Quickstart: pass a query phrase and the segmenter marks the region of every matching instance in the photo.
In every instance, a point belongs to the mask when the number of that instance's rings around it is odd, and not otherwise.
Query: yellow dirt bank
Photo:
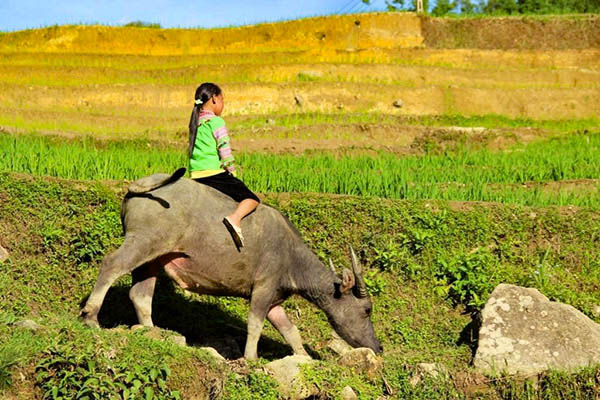
[[[401,48],[422,46],[421,21],[414,13],[367,13],[363,14],[345,15],[312,18],[276,23],[268,23],[250,26],[215,29],[160,29],[129,27],[83,26],[61,26],[16,32],[0,36],[0,51],[61,52],[117,54],[176,55],[186,55],[220,53],[239,53],[312,50],[327,50],[356,51],[366,48]]]

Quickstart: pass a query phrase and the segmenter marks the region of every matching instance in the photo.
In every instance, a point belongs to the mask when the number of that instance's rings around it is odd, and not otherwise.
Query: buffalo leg
[[[129,296],[134,305],[139,323],[144,326],[152,327],[153,323],[151,315],[152,311],[152,300],[158,273],[159,271],[159,266],[154,262],[150,262],[132,271],[132,286],[129,292]]]
[[[117,279],[149,261],[154,259],[161,254],[158,246],[154,246],[148,242],[141,242],[126,238],[123,244],[114,252],[108,255],[103,259],[98,278],[93,290],[80,314],[85,323],[93,327],[99,327],[97,316],[108,290]]]
[[[272,303],[272,298],[268,289],[262,290],[255,288],[252,293],[252,296],[250,302],[250,307],[248,319],[248,331],[244,357],[249,360],[254,360],[258,358],[257,351],[258,343],[264,323],[265,318]]]
[[[272,324],[281,334],[291,347],[292,347],[294,354],[301,355],[308,355],[303,346],[301,337],[297,328],[289,319],[281,305],[274,305],[267,314],[267,317]]]

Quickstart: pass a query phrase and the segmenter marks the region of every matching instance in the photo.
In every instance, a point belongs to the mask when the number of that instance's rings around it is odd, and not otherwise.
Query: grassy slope
[[[366,268],[366,276],[375,301],[374,324],[385,348],[385,376],[399,398],[445,398],[477,393],[486,398],[526,396],[522,392],[536,387],[509,380],[487,381],[470,369],[469,325],[471,318],[463,312],[478,309],[497,282],[509,282],[536,287],[552,299],[567,302],[593,317],[593,308],[599,301],[600,255],[596,252],[600,235],[600,214],[586,210],[550,208],[541,209],[485,204],[398,201],[339,196],[267,194],[265,202],[279,207],[297,225],[307,242],[323,260],[330,255],[337,264],[348,264],[346,245],[352,242]],[[228,369],[210,364],[202,352],[193,348],[182,350],[166,343],[153,342],[138,334],[102,330],[93,334],[74,320],[81,303],[93,286],[101,257],[120,243],[119,195],[107,186],[88,182],[35,178],[27,175],[1,174],[0,179],[0,238],[12,257],[0,267],[0,378],[12,376],[12,385],[5,390],[5,396],[27,398],[41,390],[34,385],[36,364],[42,372],[53,357],[65,356],[67,366],[92,360],[124,373],[137,364],[146,369],[164,363],[170,364],[169,390],[179,389],[187,397],[206,393],[210,384],[225,381],[226,398],[277,397],[269,380],[252,367],[237,378],[229,377]],[[158,325],[184,334],[190,343],[213,343],[224,331],[243,349],[247,306],[242,300],[193,296],[189,298],[164,279],[156,290],[154,317]],[[355,376],[336,367],[334,357],[324,346],[331,332],[323,316],[302,300],[294,299],[285,304],[300,329],[312,354],[323,361],[308,376],[333,396],[349,383],[367,399],[382,393],[381,377]],[[598,395],[593,386],[595,370],[587,370],[573,376],[544,375],[540,387],[549,398]],[[134,312],[127,299],[128,279],[124,278],[110,291],[99,320],[107,327],[135,323]],[[447,365],[453,382],[427,381],[413,389],[408,383],[417,362],[435,362]],[[270,326],[259,346],[260,355],[269,359],[281,357],[290,352]],[[48,326],[47,330],[35,335],[5,323],[28,316]],[[469,273],[461,275],[452,266],[465,266]],[[41,383],[55,382],[42,375]],[[193,379],[197,373],[208,379]],[[117,353],[105,357],[112,348]]]

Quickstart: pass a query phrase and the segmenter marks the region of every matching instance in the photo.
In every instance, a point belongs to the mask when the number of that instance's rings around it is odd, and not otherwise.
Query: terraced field
[[[366,269],[368,287],[375,302],[375,326],[385,347],[385,370],[375,378],[341,370],[326,345],[331,333],[324,317],[298,298],[286,304],[320,367],[307,374],[321,389],[322,398],[338,398],[343,387],[350,384],[362,398],[597,398],[600,394],[597,366],[572,374],[549,372],[531,380],[484,377],[468,366],[476,343],[466,340],[472,321],[496,283],[507,282],[535,287],[553,299],[571,304],[598,321],[600,255],[597,249],[600,227],[600,51],[594,44],[598,18],[522,22],[538,28],[568,22],[570,33],[553,48],[545,38],[536,49],[528,37],[526,46],[485,48],[474,37],[471,48],[442,48],[460,41],[439,27],[453,22],[421,19],[411,14],[360,14],[218,30],[162,30],[141,28],[55,27],[0,35],[0,243],[12,256],[0,265],[0,394],[8,398],[57,397],[52,390],[71,396],[85,369],[89,378],[118,382],[131,390],[134,359],[141,366],[133,376],[163,398],[210,398],[210,392],[230,399],[279,397],[276,387],[258,364],[216,366],[197,348],[181,349],[122,329],[91,333],[75,319],[81,301],[90,291],[103,255],[120,244],[119,200],[129,181],[156,172],[169,172],[186,165],[187,125],[197,84],[212,80],[224,88],[226,120],[243,181],[289,217],[322,260],[330,256],[339,264],[347,264],[346,243],[354,244]],[[235,359],[235,346],[243,348],[247,307],[243,300],[190,296],[165,281],[160,284],[155,301],[157,325],[179,332],[192,344],[211,345]],[[109,296],[101,321],[106,328],[136,323],[126,297],[129,281],[123,278]],[[410,385],[418,362],[441,362],[449,371],[449,377]],[[258,350],[267,360],[286,356],[290,351],[270,327]],[[14,327],[11,322],[27,317],[51,327],[38,336]],[[218,324],[189,324],[188,315],[205,314]],[[482,26],[516,24],[520,21],[481,20]],[[61,370],[77,371],[71,381],[59,381]],[[102,375],[87,364],[91,360],[109,371]],[[102,386],[103,393],[125,392]]]

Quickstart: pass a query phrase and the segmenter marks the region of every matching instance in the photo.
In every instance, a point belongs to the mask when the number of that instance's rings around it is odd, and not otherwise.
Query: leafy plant
[[[377,266],[381,271],[387,271],[394,272],[400,267],[402,259],[402,250],[400,246],[396,241],[390,239],[386,245],[383,249],[374,248],[375,256],[373,263],[373,265]]]
[[[435,235],[433,231],[422,229],[412,229],[406,234],[400,236],[402,241],[403,245],[407,247],[413,255],[421,252],[425,247],[428,243]]]
[[[230,374],[230,375],[226,383],[224,398],[235,400],[275,400],[280,398],[279,393],[279,387],[276,381],[272,378],[260,372],[253,371],[245,375]]]
[[[64,399],[68,398],[89,399],[144,399],[148,400],[156,398],[165,399],[180,399],[179,392],[168,388],[166,382],[170,375],[170,369],[166,364],[152,367],[136,365],[132,367],[123,363],[114,363],[91,343],[84,348],[77,348],[73,342],[58,340],[46,349],[42,358],[36,366],[36,377],[37,383],[44,392],[44,398],[51,399]]]
[[[387,284],[385,278],[376,270],[371,270],[363,274],[363,276],[368,292],[372,295],[376,296],[382,294],[385,290]]]
[[[495,285],[493,270],[497,263],[496,259],[486,250],[476,249],[478,250],[466,254],[462,254],[453,258],[442,257],[437,260],[437,269],[434,275],[438,281],[438,285],[436,289],[439,294],[448,296],[457,304],[465,304],[468,308],[476,310],[479,309],[484,305],[488,295],[493,289]]]

